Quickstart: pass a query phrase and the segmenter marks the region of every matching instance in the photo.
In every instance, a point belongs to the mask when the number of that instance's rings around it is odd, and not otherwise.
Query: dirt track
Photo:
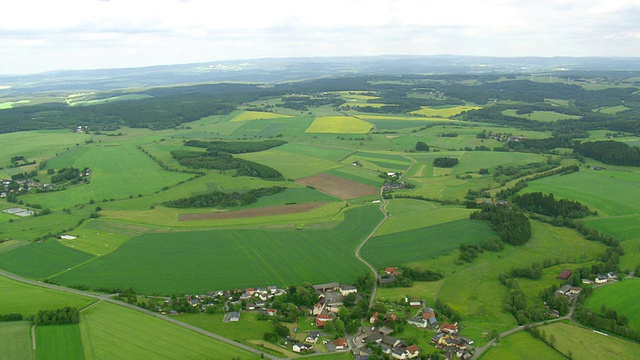
[[[320,191],[338,198],[345,200],[356,198],[369,195],[377,195],[378,189],[372,186],[363,184],[358,182],[327,174],[320,174],[308,177],[297,180],[298,183],[305,185],[309,185]]]
[[[202,220],[225,219],[230,219],[252,217],[257,217],[275,215],[290,214],[311,211],[327,203],[325,202],[314,202],[310,203],[296,204],[265,207],[236,211],[212,213],[186,214],[181,214],[179,217],[179,221],[193,221]]]

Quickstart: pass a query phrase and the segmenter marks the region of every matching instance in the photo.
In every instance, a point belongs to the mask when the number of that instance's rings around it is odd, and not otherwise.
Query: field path
[[[385,209],[386,204],[386,200],[383,196],[383,190],[381,186],[380,193],[381,203],[379,207],[384,216],[382,220],[378,224],[366,238],[360,243],[355,252],[356,258],[366,265],[373,272],[375,281],[371,296],[369,303],[369,308],[373,307],[373,303],[377,292],[378,282],[378,276],[376,268],[374,267],[361,256],[360,252],[362,248],[367,242],[379,229],[385,222],[388,218],[388,214]],[[411,163],[407,169],[403,173],[400,177],[399,180],[414,166],[416,160],[410,159]]]
[[[281,359],[248,346],[226,338],[219,335],[179,321],[157,313],[111,298],[114,295],[99,294],[60,286],[29,279],[1,270],[0,275],[15,281],[58,291],[75,294],[112,303],[118,305],[152,316],[190,330],[244,350],[264,357],[265,358],[275,360]],[[35,336],[32,334],[34,349],[35,347]]]

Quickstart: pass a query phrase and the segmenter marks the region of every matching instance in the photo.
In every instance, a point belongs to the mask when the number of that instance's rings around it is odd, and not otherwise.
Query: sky
[[[270,0],[7,0],[3,3],[0,24],[0,74],[24,74],[65,69],[115,68],[243,59],[328,56],[420,55],[532,56],[593,56],[640,57],[640,0],[388,0]]]

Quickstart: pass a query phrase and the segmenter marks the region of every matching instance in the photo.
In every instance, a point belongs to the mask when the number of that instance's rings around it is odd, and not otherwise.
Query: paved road
[[[256,349],[226,338],[221,336],[177,320],[146,309],[141,308],[112,298],[113,295],[99,294],[45,283],[29,279],[1,270],[0,275],[13,280],[20,282],[53,290],[75,294],[99,300],[108,302],[128,308],[160,319],[201,334],[247,351],[259,355],[264,355],[265,358],[276,360],[277,359],[282,359],[260,351]]]

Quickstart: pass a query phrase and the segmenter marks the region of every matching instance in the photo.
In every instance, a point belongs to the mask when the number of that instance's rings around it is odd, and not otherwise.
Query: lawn
[[[90,183],[78,186],[62,191],[50,193],[26,195],[20,198],[26,202],[40,204],[44,207],[55,209],[67,208],[77,204],[85,204],[92,200],[98,201],[114,199],[121,199],[140,194],[146,195],[191,178],[192,174],[165,171],[154,161],[130,144],[126,145],[106,146],[95,146],[62,155],[61,158],[69,155],[70,159],[57,159],[47,163],[50,168],[58,168],[64,166],[73,166],[77,168],[89,167],[92,172]]]
[[[94,302],[96,300],[78,295],[57,291],[13,281],[4,277],[0,277],[0,313],[4,314],[11,313],[20,313],[24,316],[34,315],[41,310],[56,309],[68,306],[80,309],[85,307]]]
[[[605,305],[606,307],[615,309],[618,314],[626,315],[629,320],[629,326],[640,333],[640,302],[637,301],[640,296],[640,279],[634,278],[632,279],[626,279],[623,281],[611,284],[594,289],[593,294],[586,299],[585,305],[596,312],[601,313],[601,305]]]
[[[80,332],[78,324],[71,324],[69,325],[41,326],[36,326],[36,360],[74,359],[84,359],[83,349],[80,336]]]
[[[218,358],[229,358],[256,359],[260,357],[240,349],[151,316],[113,304],[102,302],[90,308],[81,314],[80,331],[85,359],[155,359],[159,358],[174,359],[210,359],[214,353]]]
[[[495,235],[486,222],[467,219],[462,219],[441,224],[378,236],[371,238],[362,249],[361,255],[375,267],[380,268],[393,265],[400,265],[410,262],[427,260],[458,249],[460,244],[474,244],[479,245],[483,240]]]
[[[92,258],[92,255],[61,245],[58,241],[53,239],[42,242],[31,243],[8,252],[0,253],[0,268],[13,273],[23,276],[36,279],[42,279],[65,270]]]
[[[587,169],[568,175],[557,175],[529,182],[527,187],[521,193],[537,192],[553,193],[556,198],[565,198],[579,201],[598,211],[600,215],[606,215],[613,216],[635,214],[640,213],[640,202],[634,201],[629,201],[629,199],[640,197],[640,177],[637,172],[615,171],[611,170],[599,171]]]
[[[498,344],[488,349],[480,359],[503,360],[519,359],[522,360],[536,360],[540,359],[551,360],[563,360],[567,358],[557,351],[547,345],[542,341],[531,336],[529,333],[521,331],[500,340]]]
[[[354,253],[356,247],[381,219],[381,214],[376,206],[366,206],[347,211],[344,220],[333,229],[318,229],[308,228],[298,231],[292,228],[265,230],[238,229],[184,232],[166,232],[143,235],[128,241],[113,252],[58,276],[53,280],[66,284],[82,284],[92,287],[107,286],[132,287],[139,292],[149,294],[196,293],[241,287],[276,285],[283,286],[308,281],[314,283],[333,281],[350,283],[367,271],[365,266],[356,260]]]
[[[365,134],[371,129],[372,125],[367,122],[355,117],[339,116],[323,116],[321,117],[317,117],[310,126],[306,130],[307,133],[324,133],[347,134]]]
[[[34,358],[32,349],[31,330],[31,322],[21,321],[19,322],[0,322],[0,360],[31,360]]]
[[[590,329],[581,327],[570,323],[560,322],[540,327],[540,330],[544,332],[546,338],[551,342],[551,335],[556,340],[553,341],[553,347],[568,357],[573,359],[596,360],[611,358],[620,359],[637,359],[640,352],[640,344],[635,343],[610,336],[603,335],[595,332]]]

